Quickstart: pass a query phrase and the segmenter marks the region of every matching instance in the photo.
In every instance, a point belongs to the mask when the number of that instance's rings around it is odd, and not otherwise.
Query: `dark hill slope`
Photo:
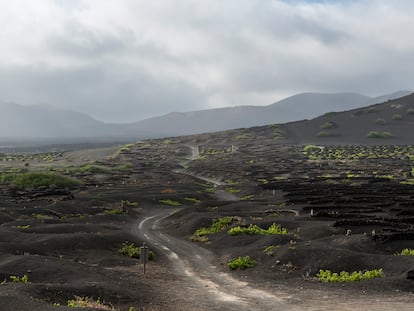
[[[289,123],[284,126],[288,134],[289,140],[296,143],[333,144],[414,144],[414,94],[412,94],[401,98],[366,107],[343,112],[328,113],[314,119]],[[385,138],[387,135],[391,135],[392,137]]]
[[[363,107],[408,95],[411,92],[403,91],[398,92],[378,97],[370,97],[359,94],[351,93],[337,93],[333,94],[311,93],[303,93],[292,96],[270,105],[266,106],[243,106],[213,109],[179,113],[175,112],[162,116],[148,119],[129,125],[130,129],[138,133],[143,132],[151,133],[155,136],[176,135],[187,135],[227,130],[231,129],[242,128],[295,121],[314,118],[329,111],[342,111],[356,108]]]

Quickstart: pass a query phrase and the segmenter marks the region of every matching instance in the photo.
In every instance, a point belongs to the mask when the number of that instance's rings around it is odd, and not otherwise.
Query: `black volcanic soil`
[[[367,145],[385,144],[389,145],[412,144],[412,134],[414,123],[414,94],[412,94],[401,98],[370,106],[365,108],[361,108],[343,112],[328,113],[315,119],[303,121],[294,122],[286,124],[284,128],[288,133],[291,142],[303,144],[307,143],[322,144],[362,144]],[[387,132],[391,134],[391,138],[370,138],[366,136],[370,131],[381,132]]]
[[[277,305],[285,310],[409,310],[414,307],[413,286],[414,257],[395,255],[404,248],[414,248],[414,188],[409,182],[412,163],[409,157],[397,159],[391,157],[351,159],[311,159],[302,151],[303,146],[291,144],[288,129],[282,126],[268,126],[232,131],[159,140],[150,140],[127,146],[111,157],[104,156],[95,163],[111,170],[103,173],[82,173],[56,168],[56,172],[80,179],[83,185],[70,189],[51,188],[23,190],[1,184],[0,213],[0,281],[13,275],[28,275],[30,283],[6,283],[0,286],[0,310],[65,310],[67,301],[77,296],[90,297],[115,310],[204,310],[265,310]],[[255,224],[265,228],[275,222],[288,230],[288,235],[246,236],[229,236],[226,230],[198,240],[192,237],[196,229],[209,226],[213,221],[224,216],[236,216],[233,226]],[[381,268],[386,277],[361,282],[338,284],[319,283],[314,278],[319,269],[355,271]],[[155,260],[149,263],[147,276],[143,277],[140,262],[118,254],[118,250],[126,240],[140,245],[144,240],[155,253]],[[229,259],[248,255],[258,264],[250,270],[230,271],[226,265]],[[264,249],[272,244],[278,246],[271,252],[265,253]],[[176,207],[167,203],[178,202]]]

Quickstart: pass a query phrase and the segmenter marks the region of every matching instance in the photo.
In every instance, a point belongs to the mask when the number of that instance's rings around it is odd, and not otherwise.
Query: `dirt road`
[[[169,265],[177,276],[183,279],[183,288],[190,288],[192,293],[191,300],[203,310],[297,310],[301,309],[287,304],[285,300],[289,298],[288,294],[284,292],[273,293],[271,294],[263,290],[253,288],[246,283],[238,280],[226,273],[221,272],[219,268],[211,264],[213,260],[213,256],[208,250],[204,249],[189,241],[184,241],[162,233],[159,222],[178,210],[156,210],[153,215],[149,215],[136,223],[133,233],[146,240],[152,247],[156,248],[157,253],[163,255],[169,259]]]

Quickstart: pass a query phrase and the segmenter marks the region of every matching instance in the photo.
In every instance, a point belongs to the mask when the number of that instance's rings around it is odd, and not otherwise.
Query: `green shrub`
[[[333,137],[338,135],[336,134],[325,131],[321,131],[317,133],[316,136],[319,137]]]
[[[233,221],[234,217],[228,216],[219,219],[215,222],[209,227],[204,227],[196,230],[194,234],[194,236],[202,236],[217,233],[226,229]]]
[[[248,268],[252,268],[258,263],[254,260],[250,259],[249,255],[244,257],[240,257],[230,260],[227,264],[228,267],[232,270],[240,269],[243,270]]]
[[[228,187],[230,188],[226,188],[226,191],[232,194],[236,194],[240,192],[241,192],[241,190],[236,188]]]
[[[414,256],[414,249],[410,249],[406,248],[407,249],[403,249],[400,254],[402,256]]]
[[[270,256],[273,256],[274,251],[280,247],[279,245],[271,245],[267,247],[262,251],[267,255]]]
[[[140,247],[135,246],[135,244],[134,243],[124,242],[122,245],[122,246],[118,251],[119,254],[132,258],[140,258]],[[151,250],[148,255],[148,259],[151,260],[153,260],[155,256],[155,255]]]
[[[29,283],[29,279],[27,275],[24,275],[21,277],[13,275],[10,275],[9,278],[12,283]]]
[[[129,207],[136,207],[140,204],[137,202],[135,202],[127,200],[121,200],[121,205]]]
[[[321,151],[321,147],[314,145],[308,145],[303,148],[303,153],[306,154],[310,154],[312,153]]]
[[[44,186],[48,186],[69,187],[75,186],[80,184],[80,182],[76,180],[56,174],[50,173],[2,173],[0,177],[1,182],[4,183],[11,184],[20,188],[25,188],[23,189],[31,188],[35,188]]]
[[[169,199],[165,200],[161,200],[158,202],[163,203],[167,205],[176,206],[180,206],[181,204],[182,203],[172,200]]]
[[[391,138],[394,136],[389,132],[383,132],[371,131],[365,136],[368,138],[385,139]]]
[[[366,113],[375,113],[379,111],[377,108],[373,107],[370,107],[364,110]]]
[[[120,215],[124,213],[124,211],[123,210],[118,208],[113,208],[115,209],[106,210],[103,212],[107,215]]]
[[[251,224],[247,227],[243,227],[239,226],[231,228],[228,232],[228,234],[233,236],[236,235],[240,235],[244,234],[251,235],[284,235],[288,234],[286,228],[281,227],[274,223],[267,229],[264,229],[256,225]]]
[[[200,203],[201,201],[199,199],[191,197],[185,197],[184,200],[195,203]]]
[[[412,108],[408,108],[410,109],[407,109],[406,113],[409,115],[414,115],[414,109]]]
[[[386,124],[386,120],[382,118],[377,118],[375,122],[377,125],[385,125]]]
[[[398,114],[394,114],[392,118],[394,119],[392,120],[402,120],[402,115]]]
[[[320,129],[322,130],[335,128],[336,126],[337,125],[333,122],[331,121],[327,121],[329,122],[326,122],[321,125],[320,124]]]
[[[338,273],[334,273],[330,270],[320,270],[316,277],[319,280],[323,282],[355,282],[375,278],[379,278],[384,277],[383,269],[375,269],[373,270],[369,270],[364,272],[360,271],[355,271],[351,273],[344,271]]]
[[[254,196],[255,195],[246,195],[242,197],[241,196],[240,200],[243,201],[251,200]]]
[[[103,310],[115,310],[112,306],[104,304],[104,303],[100,301],[100,299],[95,300],[91,298],[87,297],[74,296],[74,299],[68,300],[67,303],[67,307],[78,308],[87,308]],[[61,306],[58,304],[53,304],[56,306]]]

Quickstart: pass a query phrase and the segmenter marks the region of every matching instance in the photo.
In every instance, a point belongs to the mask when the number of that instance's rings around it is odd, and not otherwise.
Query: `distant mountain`
[[[313,118],[324,113],[334,111],[341,111],[370,105],[406,95],[411,92],[399,92],[379,97],[373,98],[358,94],[349,93],[329,94],[306,93],[293,96],[268,106],[243,106],[228,108],[213,109],[181,113],[171,113],[164,116],[147,119],[139,122],[126,124],[108,124],[97,120],[86,114],[45,105],[29,106],[24,106],[13,103],[0,102],[0,139],[17,139],[94,138],[101,138],[109,140],[153,138],[157,137],[174,136],[219,131],[223,130],[294,121]]]
[[[283,123],[300,120],[313,118],[328,112],[342,111],[374,104],[401,97],[412,93],[406,90],[378,97],[370,97],[359,94],[351,93],[324,94],[316,93],[306,93],[295,95],[275,103],[268,106],[242,106],[227,108],[221,108],[180,113],[176,112],[165,115],[144,120],[130,125],[130,128],[139,132],[143,131],[157,135],[184,135],[218,131],[279,123]]]
[[[414,132],[414,93],[394,100],[390,100],[382,103],[343,112],[327,113],[311,120],[292,122],[284,125],[289,140],[294,143],[323,145],[332,144],[413,144]]]
[[[25,140],[63,138],[61,139],[76,138],[109,138],[112,140],[117,140],[124,137],[137,137],[136,133],[127,132],[125,125],[115,124],[107,124],[82,113],[58,108],[47,105],[24,106],[13,103],[0,102],[0,140],[12,139]]]

